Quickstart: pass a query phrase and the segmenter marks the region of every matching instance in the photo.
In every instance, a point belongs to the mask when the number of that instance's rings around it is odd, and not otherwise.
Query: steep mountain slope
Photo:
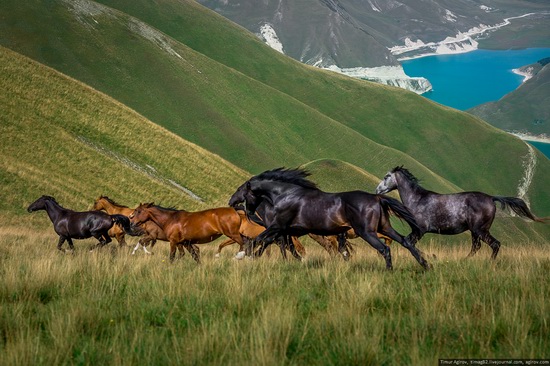
[[[550,64],[549,59],[539,61],[538,63],[521,68],[534,75],[518,88],[497,101],[483,104],[469,110],[469,112],[485,120],[495,126],[508,131],[523,133],[530,135],[543,135],[550,136]]]
[[[42,194],[53,195],[63,206],[77,210],[88,210],[99,194],[107,195],[121,203],[129,205],[150,201],[192,210],[226,204],[235,187],[241,184],[248,174],[217,156],[176,136],[108,97],[78,82],[0,46],[0,83],[4,91],[0,96],[0,131],[3,140],[0,152],[0,193],[3,198],[0,203],[0,220],[6,225],[25,219],[48,224],[46,215],[28,215],[25,208]]]
[[[380,177],[391,167],[403,164],[420,176],[434,178],[425,180],[429,188],[440,190],[444,189],[435,177],[440,175],[461,189],[477,189],[499,194],[514,195],[524,174],[523,163],[528,150],[524,143],[501,132],[466,114],[436,105],[410,93],[309,68],[270,49],[249,33],[191,1],[128,2],[105,0],[109,5],[124,11],[134,18],[91,1],[40,3],[1,2],[2,13],[11,15],[2,25],[1,43],[54,67],[112,96],[163,126],[254,173],[276,166],[294,166],[321,158],[341,159]],[[541,188],[549,173],[548,163],[541,160],[533,176],[528,193],[535,210],[550,210],[548,193]]]

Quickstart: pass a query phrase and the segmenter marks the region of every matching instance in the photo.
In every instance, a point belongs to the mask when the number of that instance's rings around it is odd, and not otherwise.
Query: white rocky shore
[[[399,61],[435,55],[463,53],[473,51],[478,49],[478,43],[476,40],[490,32],[511,24],[510,20],[527,17],[535,15],[540,15],[540,13],[529,13],[518,16],[506,18],[500,23],[493,25],[478,24],[480,25],[472,28],[465,32],[460,32],[453,37],[447,37],[443,40],[438,42],[428,42],[426,43],[419,39],[413,40],[407,37],[404,41],[404,45],[395,46],[388,49],[392,54],[398,57]]]
[[[533,135],[528,133],[520,132],[508,132],[511,134],[521,139],[521,140],[538,142],[545,143],[550,143],[550,136],[544,135],[546,134],[537,135]]]
[[[529,13],[518,16],[507,18],[502,22],[492,26],[481,24],[464,32],[459,32],[455,37],[446,37],[443,41],[426,43],[419,39],[415,40],[406,37],[403,45],[389,48],[390,52],[397,57],[400,61],[409,59],[435,55],[463,53],[478,50],[478,44],[476,40],[490,32],[510,24],[511,20],[539,14]],[[368,68],[363,67],[347,68],[341,68],[335,65],[323,66],[322,60],[317,60],[313,66],[317,66],[349,76],[398,87],[422,94],[432,90],[432,85],[426,78],[418,77],[408,77],[401,66],[384,66]],[[261,26],[259,36],[267,45],[284,54],[284,48],[271,24],[267,23]],[[522,68],[513,71],[525,77],[524,82],[532,76]],[[491,8],[486,7],[482,5],[482,9],[491,12]]]
[[[415,92],[415,93],[422,94],[432,90],[432,85],[426,78],[420,77],[411,77],[405,74],[402,66],[385,66],[369,68],[358,67],[354,68],[340,68],[334,65],[323,68],[325,69],[337,72],[348,76],[371,81],[387,85],[398,87]]]

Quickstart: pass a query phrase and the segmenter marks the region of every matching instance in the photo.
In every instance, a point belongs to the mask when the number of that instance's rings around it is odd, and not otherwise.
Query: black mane
[[[293,169],[285,169],[284,167],[280,167],[272,170],[266,171],[252,178],[251,180],[268,180],[281,182],[288,183],[300,186],[304,188],[313,189],[319,189],[317,184],[305,178],[312,174],[304,169],[297,168]]]
[[[59,205],[59,204],[54,197],[46,195],[43,195],[42,198],[46,200],[51,201],[56,204]]]
[[[400,172],[405,176],[408,180],[417,185],[419,185],[419,179],[414,176],[410,171],[402,166],[398,166],[391,170],[391,173]]]

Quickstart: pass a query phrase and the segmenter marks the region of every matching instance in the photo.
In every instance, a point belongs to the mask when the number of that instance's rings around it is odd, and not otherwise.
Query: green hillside
[[[145,1],[103,0],[101,2],[135,16],[212,59],[239,71],[304,103],[327,116],[379,143],[403,151],[433,171],[465,189],[487,189],[493,192],[513,194],[521,177],[521,156],[527,155],[527,148],[523,143],[486,125],[469,115],[434,104],[414,94],[397,89],[359,81],[305,66],[266,47],[251,34],[191,1],[178,2],[171,0],[164,0],[153,4]],[[377,174],[385,173],[389,164],[379,163],[380,168],[353,163]],[[337,158],[347,161],[351,159],[324,154],[319,154],[307,160],[322,158]],[[374,151],[370,148],[363,156],[369,157]],[[490,175],[485,174],[488,168],[494,170]],[[354,142],[354,148],[358,149],[360,144]],[[550,202],[546,196],[543,202]]]
[[[550,135],[550,64],[546,61],[546,65],[538,64],[532,65],[533,69],[538,69],[535,75],[515,90],[509,93],[497,101],[486,103],[469,110],[470,113],[474,114],[487,121],[493,125],[504,130],[525,133],[532,135]]]
[[[4,48],[0,48],[0,83],[3,88],[0,98],[0,130],[3,140],[0,152],[0,219],[4,224],[34,221],[50,225],[45,215],[30,215],[25,211],[28,205],[43,194],[53,195],[64,207],[80,210],[88,210],[97,196],[104,194],[123,204],[136,205],[140,202],[150,201],[192,210],[227,204],[231,192],[249,175],[219,157],[159,127],[111,98],[57,72]]]
[[[253,173],[276,166],[297,166],[320,158],[343,160],[379,177],[395,165],[404,165],[423,178],[427,188],[444,191],[450,186],[470,190],[483,190],[493,194],[516,195],[528,149],[524,143],[467,114],[437,105],[411,93],[345,77],[304,66],[266,47],[251,34],[192,1],[128,2],[104,2],[135,17],[89,1],[69,2],[19,2],[8,0],[0,5],[3,14],[10,14],[1,25],[0,43],[55,68],[113,97],[158,124]],[[550,192],[541,188],[550,177],[549,162],[539,159],[528,194],[535,212],[542,216],[550,212]]]
[[[164,34],[128,16],[92,2],[53,2],[47,8],[42,3],[5,1],[2,6],[10,16],[2,32],[2,43],[103,91],[161,125],[254,173],[278,165],[296,165],[320,158],[341,159],[381,176],[390,166],[403,164],[415,171],[423,173],[428,171],[408,157],[373,143],[369,139],[403,152],[462,188],[476,188],[513,194],[523,172],[521,166],[526,149],[523,144],[467,115],[435,105],[411,93],[343,77],[304,66],[266,47],[252,35],[194,2],[166,1],[154,4],[143,2],[110,3],[160,29]],[[483,159],[482,164],[471,167],[472,175],[465,176],[465,163]],[[481,174],[491,167],[503,177],[496,184],[492,175]],[[492,147],[490,151],[482,148],[488,144]]]

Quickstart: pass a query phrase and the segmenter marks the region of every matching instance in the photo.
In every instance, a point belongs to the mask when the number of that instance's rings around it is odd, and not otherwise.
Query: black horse
[[[418,225],[418,230],[414,229],[407,239],[414,245],[425,233],[435,233],[447,235],[458,234],[470,229],[472,237],[472,248],[468,256],[472,256],[481,248],[481,239],[492,248],[492,259],[496,258],[500,248],[500,242],[490,234],[489,230],[493,222],[496,211],[495,202],[501,203],[502,208],[508,206],[518,215],[539,222],[544,222],[533,215],[523,200],[513,197],[492,196],[481,192],[464,192],[453,194],[440,194],[427,190],[420,186],[416,177],[406,169],[402,167],[397,167],[388,172],[376,188],[376,192],[381,194],[397,189],[404,204],[413,214]]]
[[[64,208],[58,204],[53,197],[44,195],[31,204],[28,208],[28,212],[40,210],[45,210],[53,224],[55,232],[59,235],[59,241],[57,247],[60,251],[65,251],[62,248],[63,243],[67,240],[70,250],[74,250],[72,239],[82,239],[94,237],[100,241],[95,247],[101,247],[112,241],[107,231],[115,224],[121,225],[127,233],[133,233],[128,217],[121,215],[109,215],[101,211],[95,211],[77,212]]]
[[[304,170],[278,168],[253,177],[238,188],[229,201],[229,206],[235,206],[244,201],[248,218],[265,226],[266,230],[255,239],[263,243],[260,252],[268,245],[278,238],[285,239],[289,236],[300,236],[310,233],[321,235],[337,235],[339,239],[339,250],[346,258],[345,233],[351,228],[381,254],[385,259],[387,269],[392,269],[390,248],[379,241],[377,231],[405,246],[425,269],[430,267],[418,249],[408,243],[405,238],[392,228],[389,218],[390,211],[402,219],[414,230],[419,230],[412,215],[399,201],[383,195],[375,195],[360,191],[333,193],[322,192],[313,182],[306,179],[310,174]],[[265,201],[271,212],[260,223],[256,215],[257,207]]]

